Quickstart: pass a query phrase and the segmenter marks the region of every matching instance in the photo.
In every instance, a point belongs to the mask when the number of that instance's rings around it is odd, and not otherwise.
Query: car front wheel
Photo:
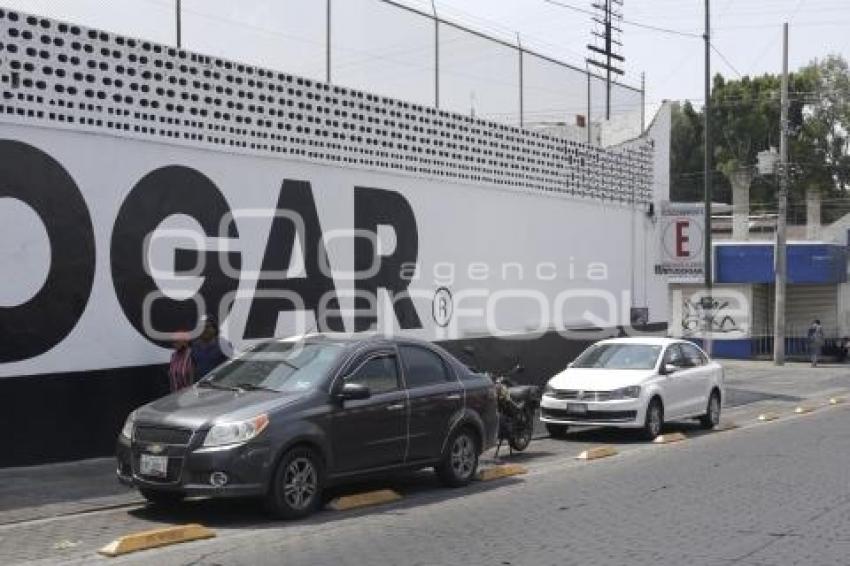
[[[460,487],[466,485],[473,479],[478,463],[479,450],[477,437],[469,428],[463,428],[451,435],[444,454],[440,462],[435,469],[439,480],[445,485],[451,487]]]
[[[660,434],[663,426],[663,409],[659,398],[653,398],[647,407],[644,425],[642,431],[642,435],[645,440],[652,441]]]
[[[322,501],[323,470],[321,461],[313,449],[306,447],[298,447],[285,454],[278,465],[266,501],[267,508],[274,516],[284,519],[297,519],[305,517],[317,510]]]
[[[715,391],[712,391],[707,404],[706,412],[700,419],[701,426],[705,429],[712,429],[720,423],[721,407],[719,394]]]

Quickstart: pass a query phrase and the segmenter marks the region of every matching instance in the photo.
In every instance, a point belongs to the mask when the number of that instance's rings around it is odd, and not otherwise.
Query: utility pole
[[[785,316],[787,263],[786,232],[787,199],[789,167],[788,162],[788,108],[789,104],[788,95],[788,22],[783,25],[783,70],[781,88],[780,184],[778,199],[778,203],[775,252],[775,288],[774,335],[774,364],[779,365],[784,365],[785,359]]]
[[[624,74],[623,70],[611,63],[613,59],[622,63],[626,60],[615,50],[622,46],[622,42],[614,37],[614,33],[621,34],[623,30],[613,24],[614,19],[621,20],[623,0],[599,0],[591,5],[602,13],[601,17],[593,16],[593,21],[602,26],[602,33],[594,29],[593,34],[602,40],[604,47],[588,44],[588,49],[594,53],[604,57],[604,61],[598,61],[588,57],[587,62],[605,70],[606,74],[606,120],[610,120],[612,72],[620,75]],[[614,9],[615,4],[620,11]]]
[[[645,132],[646,127],[645,122],[646,92],[645,72],[641,72],[641,134],[642,136]]]
[[[332,40],[331,42],[332,26],[332,13],[331,0],[326,0],[326,83],[330,85],[332,77],[331,66],[332,63],[331,58]]]
[[[432,9],[435,27],[434,29],[435,33],[434,44],[435,42],[435,52],[434,56],[435,60],[435,74],[434,78],[435,88],[435,108],[440,109],[440,48],[440,40],[439,36],[440,26],[440,22],[436,5],[436,0],[432,0]]]
[[[518,70],[519,84],[519,118],[520,128],[524,127],[524,72],[523,49],[520,35],[517,31],[518,64],[519,64]]]
[[[703,310],[705,317],[704,347],[708,354],[712,353],[713,302],[712,291],[713,278],[712,267],[713,254],[712,245],[712,221],[711,206],[713,198],[711,168],[712,157],[711,152],[712,145],[710,124],[711,104],[711,73],[710,69],[711,53],[710,0],[705,0],[705,70],[704,133],[704,247],[704,283],[706,292],[703,301]]]
[[[181,0],[176,0],[175,5],[175,13],[176,35],[176,45],[178,49],[182,48],[182,20],[181,22],[182,13]]]
[[[586,123],[587,127],[587,141],[588,145],[592,144],[592,76],[589,67],[589,65],[586,61],[587,90],[587,119]]]

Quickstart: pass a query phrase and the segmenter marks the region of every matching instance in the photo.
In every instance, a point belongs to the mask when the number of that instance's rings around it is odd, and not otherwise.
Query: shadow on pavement
[[[381,505],[339,512],[325,509],[306,519],[289,522],[277,520],[266,513],[260,499],[191,499],[174,506],[163,506],[149,505],[128,511],[129,515],[141,520],[164,524],[180,524],[197,522],[213,528],[278,528],[284,524],[299,526],[328,523],[357,516],[388,512],[388,505]],[[391,513],[402,513],[410,509],[433,503],[441,502],[518,483],[521,479],[507,478],[489,482],[474,482],[465,488],[446,488],[440,485],[435,476],[429,472],[415,472],[396,476],[383,480],[365,481],[327,489],[324,495],[326,503],[336,497],[382,489],[393,489],[406,498],[391,504]]]
[[[805,398],[795,396],[772,393],[768,393],[757,391],[726,387],[726,399],[724,405],[728,408],[742,406],[758,402],[767,400],[791,402],[801,402]]]
[[[522,452],[514,452],[511,454],[506,450],[500,450],[498,457],[491,455],[484,461],[487,463],[500,464],[517,463],[532,462],[536,460],[557,455],[555,452],[539,450],[535,450],[533,443],[530,448]]]

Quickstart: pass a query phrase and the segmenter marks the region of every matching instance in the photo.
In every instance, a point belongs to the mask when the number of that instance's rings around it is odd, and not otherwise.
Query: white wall
[[[530,292],[546,305],[541,314],[531,300],[503,300],[492,303],[492,320],[500,331],[519,332],[550,327],[559,314],[568,326],[607,326],[628,323],[629,260],[630,224],[628,206],[509,191],[280,159],[246,156],[48,128],[4,125],[2,137],[25,142],[49,154],[65,168],[77,184],[85,200],[94,225],[97,255],[94,288],[79,323],[61,343],[37,358],[0,365],[0,376],[127,366],[166,361],[169,352],[150,343],[129,324],[117,301],[111,273],[110,242],[118,210],[131,188],[149,171],[172,164],[195,168],[213,181],[233,210],[275,208],[283,179],[310,181],[323,231],[353,227],[353,186],[381,188],[401,193],[409,202],[416,217],[421,275],[409,288],[424,295],[414,302],[424,328],[413,333],[426,338],[453,338],[475,333],[494,333],[486,324],[487,302],[501,292]],[[654,226],[642,213],[638,228],[646,237],[646,256],[636,263],[639,298],[646,298],[651,321],[666,321],[666,286],[651,271],[657,253]],[[266,248],[271,219],[237,219],[244,269],[259,269]],[[0,227],[0,236],[19,242],[0,263],[9,266],[20,249],[45,249],[45,234],[36,221]],[[431,317],[431,302],[436,288],[448,286],[454,294],[457,324],[453,335],[440,334]],[[352,243],[344,240],[327,246],[339,293],[353,285],[338,273],[353,268]],[[567,290],[603,293],[615,300],[613,314],[604,299],[571,298],[555,313],[555,296]],[[232,340],[239,342],[249,302],[238,303],[228,322]],[[457,277],[450,283],[434,273],[436,264],[453,263]],[[606,266],[603,280],[588,276],[588,267],[595,262]],[[503,278],[504,263],[521,263],[525,276],[520,280],[513,269]],[[20,285],[37,287],[38,274],[17,279]],[[241,280],[240,291],[250,296],[255,288],[251,280]],[[481,298],[465,300],[463,295],[480,289]],[[464,318],[459,315],[461,307],[480,311]],[[479,266],[469,273],[471,263],[484,265],[490,275],[479,281],[485,269]],[[281,334],[291,333],[295,327],[284,323],[278,328]],[[37,290],[30,288],[11,293],[21,298]],[[546,264],[543,279],[534,273],[538,264]],[[183,283],[190,293],[200,282],[190,280]],[[0,199],[0,210],[17,202],[10,199]],[[168,258],[157,258],[157,265],[169,265]],[[393,246],[391,233],[386,243],[389,251]],[[382,321],[392,323],[394,317],[383,316]]]

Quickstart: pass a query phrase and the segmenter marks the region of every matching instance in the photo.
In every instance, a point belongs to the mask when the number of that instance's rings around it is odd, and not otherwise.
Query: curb
[[[130,553],[174,544],[216,537],[213,531],[199,524],[188,524],[184,525],[151,530],[122,536],[98,550],[99,554],[110,557],[115,557]]]

